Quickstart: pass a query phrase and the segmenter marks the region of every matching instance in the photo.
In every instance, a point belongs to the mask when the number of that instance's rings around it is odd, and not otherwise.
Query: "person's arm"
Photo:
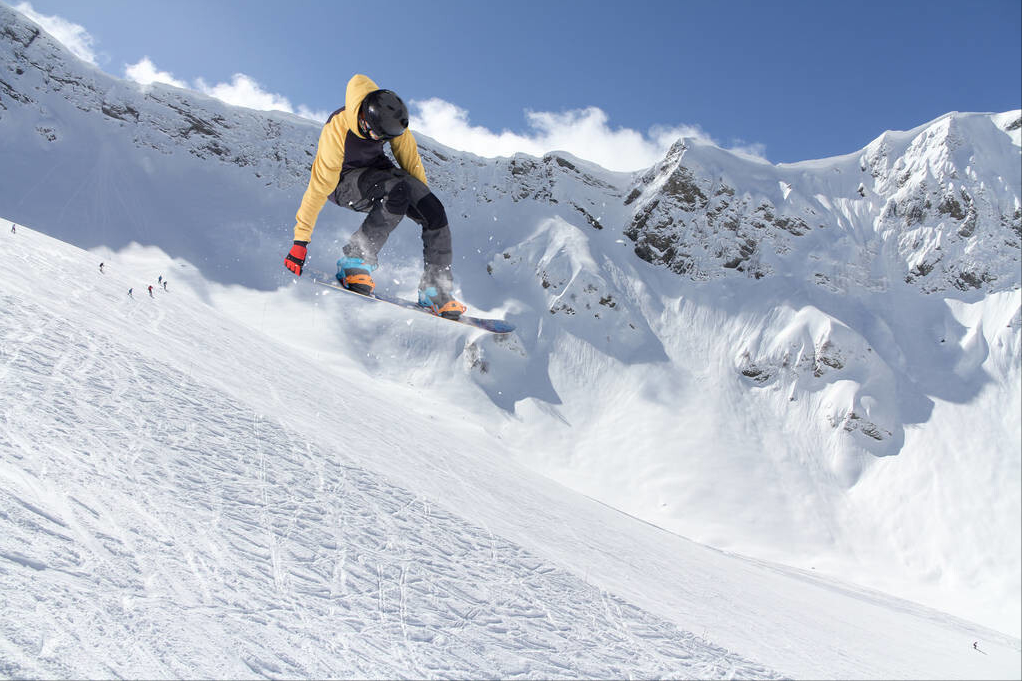
[[[309,183],[296,216],[296,224],[294,230],[294,241],[309,242],[319,213],[330,194],[337,187],[344,157],[344,139],[347,132],[342,121],[343,117],[335,115],[323,128],[318,144],[317,153],[312,165]]]
[[[391,141],[391,148],[398,163],[408,173],[428,186],[428,184],[415,139],[410,130],[406,131]]]

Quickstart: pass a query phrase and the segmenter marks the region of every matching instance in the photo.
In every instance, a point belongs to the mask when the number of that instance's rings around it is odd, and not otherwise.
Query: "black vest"
[[[344,157],[341,170],[341,177],[347,171],[357,168],[368,168],[387,169],[396,167],[384,153],[385,140],[374,140],[360,137],[354,130],[349,130],[344,141]],[[346,109],[342,107],[330,115],[327,122]]]

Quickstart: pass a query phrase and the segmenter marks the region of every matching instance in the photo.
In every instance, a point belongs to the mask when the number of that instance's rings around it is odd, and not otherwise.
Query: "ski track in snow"
[[[118,337],[83,328],[25,300],[0,292],[0,517],[9,531],[0,538],[0,677],[413,677],[532,678],[572,677],[775,678],[777,673],[723,649],[535,557],[527,551],[362,468],[339,447],[328,452],[174,366],[144,356]],[[143,289],[126,322],[159,333],[162,313]],[[84,286],[58,288],[74,298],[108,295]]]

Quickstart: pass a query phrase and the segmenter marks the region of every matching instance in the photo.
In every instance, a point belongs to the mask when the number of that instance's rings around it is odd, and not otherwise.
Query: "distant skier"
[[[14,223],[12,223],[11,226],[11,232],[12,234],[16,234],[16,227]]]
[[[104,270],[104,264],[102,261],[99,265],[99,270],[101,273],[105,273]]]
[[[131,297],[133,297],[133,288],[129,288],[128,292],[128,296]]]
[[[148,292],[150,296],[150,297],[154,297],[153,294],[153,288],[150,284],[148,287]]]
[[[167,290],[167,284],[168,284],[167,280],[164,279],[162,282],[163,288],[166,292]]]
[[[162,275],[159,275],[158,279],[158,283],[161,283],[163,279]]]
[[[331,114],[321,132],[308,186],[296,215],[293,245],[285,259],[285,266],[296,275],[301,275],[312,233],[319,213],[327,199],[338,205],[368,214],[343,249],[344,256],[338,260],[337,278],[346,289],[369,296],[376,287],[370,273],[378,267],[377,255],[392,231],[406,215],[422,227],[424,270],[419,286],[419,304],[442,316],[457,319],[467,308],[451,296],[453,286],[451,234],[444,206],[429,189],[415,139],[408,129],[408,111],[402,100],[393,91],[381,89],[367,76],[356,73],[347,84],[344,106]],[[400,168],[396,168],[384,153],[384,142],[388,142]]]

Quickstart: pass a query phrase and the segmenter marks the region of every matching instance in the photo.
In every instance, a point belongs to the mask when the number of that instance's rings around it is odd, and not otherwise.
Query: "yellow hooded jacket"
[[[376,141],[366,138],[358,130],[357,117],[362,101],[370,93],[380,88],[366,75],[355,74],[347,84],[344,107],[331,115],[321,132],[308,186],[296,215],[294,240],[309,241],[319,213],[328,197],[336,188],[342,171],[356,167],[393,167],[382,151],[383,141]],[[406,172],[426,184],[426,178],[415,140],[410,130],[406,129],[404,133],[390,141],[394,157]],[[346,146],[349,152],[346,159]]]

